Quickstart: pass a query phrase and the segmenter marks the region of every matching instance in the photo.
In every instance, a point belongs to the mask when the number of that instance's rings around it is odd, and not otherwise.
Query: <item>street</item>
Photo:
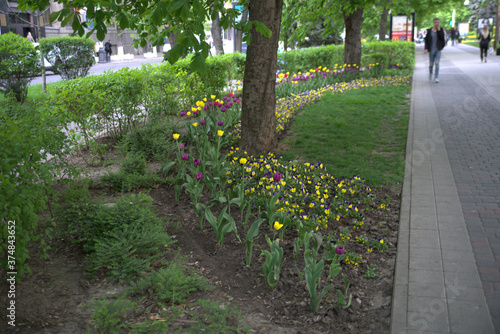
[[[160,62],[164,59],[161,57],[151,58],[137,57],[133,60],[114,61],[107,63],[102,64],[97,62],[90,70],[89,75],[94,75],[101,74],[106,71],[111,70],[118,70],[127,67],[131,69],[138,68],[145,63],[151,63],[151,64]],[[48,70],[46,77],[46,83],[50,83],[59,81],[61,79],[60,75],[56,75],[49,71]],[[42,84],[42,76],[35,78],[31,83],[31,85],[38,84]]]

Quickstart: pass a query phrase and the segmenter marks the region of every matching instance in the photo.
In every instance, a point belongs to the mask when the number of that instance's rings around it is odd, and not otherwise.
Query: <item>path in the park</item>
[[[403,189],[392,314],[391,333],[462,333],[467,334],[500,333],[500,56],[488,55],[488,63],[480,63],[479,49],[464,45],[448,46],[443,50],[440,66],[439,84],[428,80],[428,56],[423,54],[423,45],[417,48],[416,64],[413,81],[405,174]]]

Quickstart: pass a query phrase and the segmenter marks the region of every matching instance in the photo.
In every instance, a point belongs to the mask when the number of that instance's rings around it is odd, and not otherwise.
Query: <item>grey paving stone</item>
[[[410,269],[409,272],[409,277],[408,281],[410,282],[425,283],[432,284],[436,284],[440,285],[444,284],[444,276],[442,271],[426,270]]]
[[[455,300],[448,304],[449,312],[449,317],[451,332],[454,333],[466,334],[475,333],[480,334],[482,333],[487,334],[494,333],[493,325],[488,314],[488,310],[484,302],[477,302],[469,300]]]
[[[408,295],[411,296],[423,297],[440,298],[445,298],[445,288],[444,284],[440,284],[430,283],[425,280],[422,282],[409,282],[408,289]]]
[[[477,272],[465,272],[445,271],[444,274],[445,286],[462,286],[471,287],[482,288],[482,285],[479,276]]]
[[[443,261],[449,260],[454,261],[458,261],[475,262],[475,259],[471,249],[469,246],[469,250],[459,250],[447,249],[443,248],[441,251]]]
[[[449,332],[449,327],[447,314],[446,309],[443,302],[443,308],[441,312],[437,312],[430,310],[427,312],[408,312],[408,330],[423,332],[427,331],[442,332]],[[432,305],[435,307],[438,305]]]
[[[410,264],[409,268],[411,269],[424,270],[443,270],[442,262],[440,257],[438,258],[410,258]]]

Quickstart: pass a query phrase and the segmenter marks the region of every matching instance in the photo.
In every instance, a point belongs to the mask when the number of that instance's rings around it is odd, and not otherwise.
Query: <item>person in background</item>
[[[105,44],[104,48],[106,53],[106,59],[110,59],[107,57],[110,57],[112,52],[112,45],[109,39]]]
[[[28,31],[27,38],[30,42],[34,42],[35,41],[30,31],[29,33]]]
[[[484,61],[486,64],[487,60],[487,54],[491,38],[489,30],[488,25],[484,25],[478,39],[479,40],[480,50],[480,54],[481,62],[483,62],[483,50],[484,52]]]
[[[452,29],[450,33],[451,40],[452,42],[452,46],[456,45],[455,44],[455,39],[458,39],[457,32],[455,28],[456,27],[452,27]]]
[[[434,18],[433,23],[433,28],[427,29],[427,33],[425,37],[425,47],[424,54],[429,53],[429,59],[430,63],[429,68],[429,80],[432,80],[433,72],[433,67],[435,67],[434,78],[435,83],[439,83],[439,63],[441,56],[441,52],[445,45],[445,39],[444,30],[440,26],[440,18]]]

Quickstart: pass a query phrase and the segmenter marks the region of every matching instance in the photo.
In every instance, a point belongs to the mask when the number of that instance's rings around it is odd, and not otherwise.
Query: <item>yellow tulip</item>
[[[215,95],[211,95],[211,99],[215,99],[217,97]]]
[[[197,127],[197,123],[193,123],[192,125],[193,127]]]
[[[277,220],[274,224],[274,228],[277,230],[281,229],[283,226],[283,224],[280,224]]]
[[[222,136],[224,133],[224,131],[222,130],[218,130],[217,133],[218,136],[221,137],[222,137]]]
[[[180,135],[178,134],[173,134],[173,136],[174,140],[178,140],[178,139]]]

